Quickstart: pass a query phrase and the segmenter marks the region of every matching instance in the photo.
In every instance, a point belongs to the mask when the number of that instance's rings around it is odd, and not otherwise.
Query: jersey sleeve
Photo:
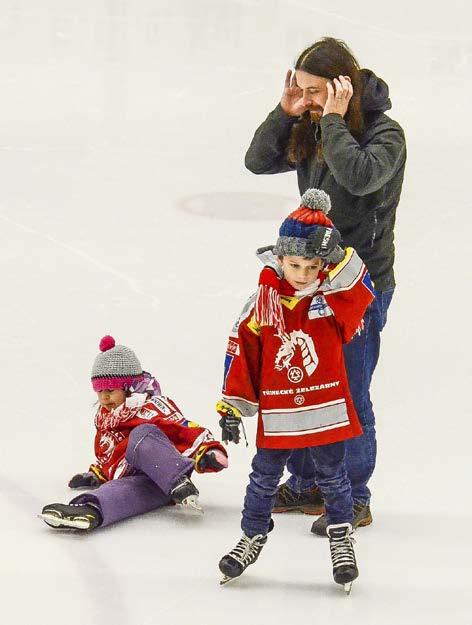
[[[213,439],[210,431],[196,422],[185,417],[175,402],[170,398],[163,395],[159,395],[151,398],[146,401],[137,413],[134,418],[127,423],[130,430],[142,424],[149,424],[157,426],[167,437],[180,453],[186,456],[192,456],[201,443]]]
[[[374,290],[369,274],[365,265],[353,248],[347,248],[344,259],[330,270],[327,279],[323,282],[321,289],[330,308],[334,315],[340,330],[343,343],[349,342],[357,330],[362,327],[362,321],[366,310],[375,297]]]
[[[220,441],[216,440],[210,430],[193,420],[184,417],[181,411],[175,402],[169,397],[161,396],[159,397],[153,397],[148,403],[155,405],[157,401],[161,411],[165,412],[167,407],[171,409],[171,414],[167,414],[164,418],[155,423],[168,437],[180,453],[184,456],[194,459],[195,463],[195,469],[197,473],[210,472],[216,472],[216,470],[210,467],[203,469],[199,466],[199,462],[204,455],[212,449],[221,451],[227,457],[226,450]]]
[[[156,426],[169,440],[181,455],[193,459],[199,451],[205,452],[216,447],[226,455],[226,451],[220,442],[215,440],[210,430],[195,421],[186,418],[172,399],[166,396],[160,395],[149,399],[140,406],[129,409],[131,416],[120,424],[122,429],[117,429],[115,433],[115,446],[110,456],[100,463],[100,467],[103,471],[107,479],[116,479],[124,476],[135,470],[126,460],[126,455],[130,432],[135,428],[144,424],[150,424]]]
[[[249,298],[233,328],[228,341],[224,365],[224,377],[222,393],[223,398],[239,410],[243,416],[253,416],[257,413],[259,404],[259,389],[261,349],[259,335],[259,328],[255,325],[253,316],[256,293]]]

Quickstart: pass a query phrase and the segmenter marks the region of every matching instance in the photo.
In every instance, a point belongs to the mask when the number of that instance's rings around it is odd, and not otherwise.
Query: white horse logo
[[[301,330],[293,330],[290,334],[278,332],[277,335],[281,340],[282,344],[277,353],[275,360],[275,369],[280,371],[285,368],[289,369],[291,365],[291,361],[295,354],[297,346],[300,346],[302,355],[303,365],[308,376],[312,375],[317,367],[319,361],[312,338]]]
[[[113,436],[110,433],[106,432],[101,435],[99,444],[101,452],[104,457],[106,462],[110,458],[116,446],[116,442]]]

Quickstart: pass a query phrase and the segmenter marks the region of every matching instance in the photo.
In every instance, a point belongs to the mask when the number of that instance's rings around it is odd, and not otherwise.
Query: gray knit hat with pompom
[[[143,378],[143,373],[142,367],[137,357],[131,349],[122,345],[116,345],[113,337],[107,335],[102,338],[99,345],[101,352],[96,357],[93,365],[91,377],[93,389],[97,391],[128,388],[134,382]]]
[[[273,251],[276,256],[297,256],[309,258],[324,255],[321,245],[326,237],[326,229],[333,229],[328,235],[334,235],[336,241],[332,247],[340,241],[340,235],[327,215],[331,208],[331,203],[329,195],[321,189],[311,188],[302,195],[300,207],[291,213],[284,221],[279,230],[279,237]]]

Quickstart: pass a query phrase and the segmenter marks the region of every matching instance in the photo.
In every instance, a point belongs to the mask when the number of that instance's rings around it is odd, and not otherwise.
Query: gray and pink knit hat
[[[125,346],[115,344],[115,339],[111,336],[107,335],[102,338],[99,344],[101,352],[96,357],[93,365],[91,377],[94,391],[98,392],[103,390],[107,390],[127,388],[144,377],[142,367],[138,359],[132,350]]]

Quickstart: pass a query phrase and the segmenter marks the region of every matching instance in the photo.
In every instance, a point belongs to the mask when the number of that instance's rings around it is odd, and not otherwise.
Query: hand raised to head
[[[335,113],[344,117],[347,111],[350,100],[353,94],[353,88],[349,76],[340,76],[332,81],[328,81],[327,86],[328,97],[324,107],[323,116],[331,113]]]
[[[283,93],[281,99],[280,104],[285,113],[290,116],[297,117],[301,115],[309,108],[310,102],[305,100],[303,94],[303,90],[297,85],[295,73],[288,69],[285,80]]]

